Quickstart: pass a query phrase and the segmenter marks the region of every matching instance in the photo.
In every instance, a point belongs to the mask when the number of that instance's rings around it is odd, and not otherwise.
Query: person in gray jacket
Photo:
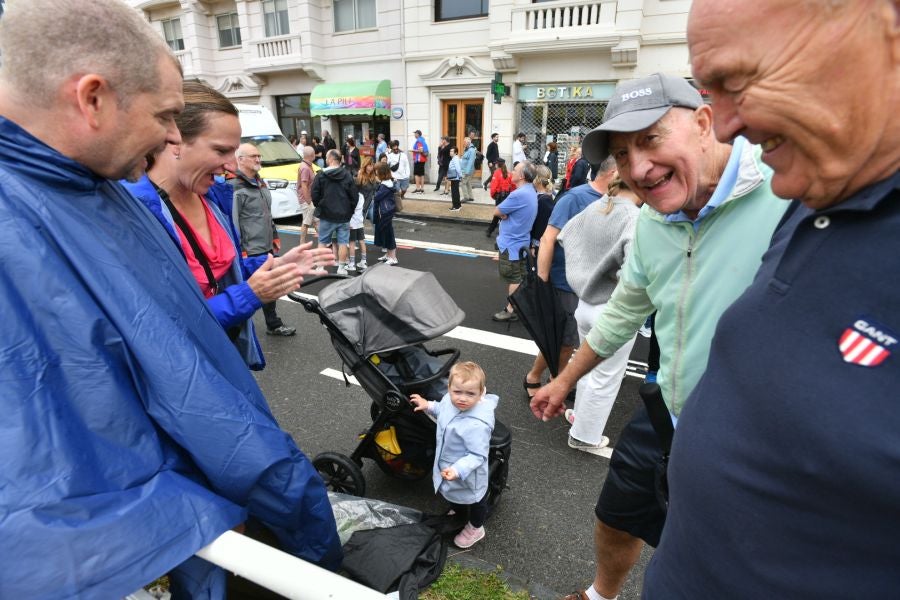
[[[486,394],[484,371],[474,362],[463,362],[452,366],[449,375],[448,393],[439,402],[429,401],[415,393],[409,399],[417,412],[424,411],[437,419],[435,462],[433,469],[434,489],[453,505],[453,510],[458,514],[468,515],[468,522],[454,539],[454,545],[467,549],[485,537],[484,524],[488,509],[488,457],[491,436],[495,422],[494,414],[499,398],[493,394]]]
[[[232,217],[235,226],[239,231],[242,250],[248,257],[279,253],[280,248],[280,240],[271,215],[271,195],[264,181],[257,176],[261,167],[261,158],[259,149],[253,144],[245,143],[240,145],[236,153],[238,168],[236,176],[229,182],[234,189]],[[296,328],[285,326],[276,311],[276,300],[262,305],[268,335],[285,336],[293,336],[296,332]]]

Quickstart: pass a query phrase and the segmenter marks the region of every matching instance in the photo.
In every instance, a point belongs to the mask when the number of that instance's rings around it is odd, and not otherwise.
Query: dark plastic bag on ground
[[[344,558],[342,569],[351,579],[383,593],[397,589],[400,600],[417,600],[419,591],[438,579],[443,569],[447,554],[447,542],[441,535],[446,533],[442,518],[426,517],[420,511],[374,499],[360,498],[343,494],[328,493],[343,546]]]
[[[383,593],[398,589],[400,600],[416,600],[419,590],[429,585],[439,577],[446,560],[447,544],[438,532],[427,525],[420,523],[393,527],[355,532],[348,543],[344,545],[344,556],[343,569],[351,579]]]

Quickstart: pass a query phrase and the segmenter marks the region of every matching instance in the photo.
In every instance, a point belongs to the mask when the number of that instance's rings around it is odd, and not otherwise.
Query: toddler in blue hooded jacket
[[[429,401],[414,393],[410,398],[417,412],[424,411],[437,419],[436,457],[433,469],[433,481],[435,490],[451,503],[458,514],[468,515],[468,522],[453,541],[459,548],[468,548],[485,537],[483,524],[487,515],[488,461],[491,435],[494,427],[494,414],[499,398],[493,394],[486,394],[485,375],[482,369],[474,362],[461,362],[452,367],[449,374],[448,392],[440,402]]]

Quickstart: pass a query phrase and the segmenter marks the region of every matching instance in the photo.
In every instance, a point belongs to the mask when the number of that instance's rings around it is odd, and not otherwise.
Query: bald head
[[[315,157],[315,149],[311,146],[304,146],[302,158],[308,162],[312,162]]]
[[[800,199],[810,208],[821,209],[842,201],[861,189],[888,176],[900,169],[900,112],[900,6],[893,0],[694,0],[689,18],[688,41],[694,77],[708,90],[713,103],[715,135],[724,142],[741,135],[763,147],[763,160],[774,170],[772,189],[780,197]]]

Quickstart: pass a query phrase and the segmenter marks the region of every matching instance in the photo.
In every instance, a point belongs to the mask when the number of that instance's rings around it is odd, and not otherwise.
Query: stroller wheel
[[[314,466],[322,478],[328,490],[360,497],[365,496],[365,479],[359,466],[348,457],[339,453],[326,452],[317,455],[313,461]]]

